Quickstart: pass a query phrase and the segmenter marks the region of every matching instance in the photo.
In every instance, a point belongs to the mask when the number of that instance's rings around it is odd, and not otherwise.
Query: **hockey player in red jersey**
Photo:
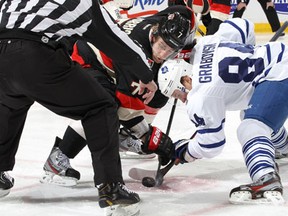
[[[106,55],[91,44],[79,40],[75,45],[72,58],[77,61],[96,79],[102,84],[110,94],[114,96],[119,106],[118,113],[121,125],[130,130],[133,135],[137,138],[134,139],[121,129],[120,134],[120,146],[122,150],[129,150],[141,154],[150,153],[149,149],[142,149],[142,142],[139,138],[151,136],[146,142],[152,139],[157,128],[149,126],[160,108],[167,104],[168,98],[159,91],[157,91],[152,102],[145,104],[142,98],[137,95],[139,79],[135,76],[134,71],[125,65],[117,63],[117,59],[110,59]],[[158,71],[162,63],[167,59],[175,57],[185,46],[190,46],[195,33],[195,14],[187,7],[178,5],[166,9],[152,16],[144,18],[135,18],[120,22],[122,27],[132,40],[136,41],[150,60],[151,67],[154,74],[154,79],[156,83]],[[45,174],[41,181],[47,183],[69,186],[75,185],[80,177],[80,173],[71,167],[68,158],[74,158],[86,144],[86,139],[80,122],[73,122],[67,129],[62,140],[57,137],[55,144],[44,166]],[[170,138],[165,139],[165,134],[161,132],[163,137],[161,142],[171,142]],[[56,158],[63,158],[57,162]]]

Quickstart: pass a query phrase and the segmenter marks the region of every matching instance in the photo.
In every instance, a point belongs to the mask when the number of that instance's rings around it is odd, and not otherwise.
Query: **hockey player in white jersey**
[[[175,60],[164,63],[159,72],[159,86],[163,94],[179,98],[187,102],[187,110],[190,120],[196,125],[197,133],[193,140],[180,140],[175,143],[174,159],[182,163],[191,162],[203,158],[212,158],[220,154],[226,144],[224,131],[225,117],[225,112],[229,110],[244,110],[243,119],[237,130],[238,139],[242,146],[242,150],[249,173],[253,183],[239,186],[231,190],[229,200],[233,203],[283,203],[283,189],[275,161],[275,148],[283,153],[288,153],[287,132],[283,126],[287,118],[288,110],[288,46],[278,42],[273,42],[260,46],[252,46],[255,42],[253,23],[239,18],[224,21],[219,30],[215,35],[201,38],[193,49],[189,65],[186,61]],[[186,98],[186,94],[183,89],[190,91]]]

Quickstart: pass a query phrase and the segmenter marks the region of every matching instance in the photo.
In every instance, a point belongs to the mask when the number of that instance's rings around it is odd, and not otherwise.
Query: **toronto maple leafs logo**
[[[204,119],[204,118],[197,116],[198,115],[194,113],[193,118],[194,116],[194,121],[192,118],[191,120],[195,125],[197,127],[206,125]]]
[[[148,63],[150,68],[152,68],[154,64],[154,61],[152,59],[148,58]]]
[[[167,66],[162,67],[160,69],[162,74],[164,74],[168,72],[169,72],[169,70]]]

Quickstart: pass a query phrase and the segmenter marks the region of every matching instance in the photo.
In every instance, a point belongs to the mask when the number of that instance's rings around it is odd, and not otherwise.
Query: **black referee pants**
[[[13,169],[15,162],[15,157],[28,110],[35,101],[57,114],[77,120],[81,119],[91,154],[95,176],[94,179],[96,185],[104,182],[110,182],[123,181],[122,176],[121,164],[119,155],[118,136],[118,125],[117,106],[114,100],[100,84],[87,73],[86,74],[79,65],[72,62],[68,54],[61,48],[52,48],[39,42],[17,39],[0,41],[0,90],[1,94],[0,103],[0,171],[7,171]],[[32,156],[36,152],[31,152]]]

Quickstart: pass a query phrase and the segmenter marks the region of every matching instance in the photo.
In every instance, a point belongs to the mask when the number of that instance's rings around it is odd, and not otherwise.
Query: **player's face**
[[[162,63],[170,57],[175,54],[176,50],[167,45],[161,37],[158,37],[153,39],[154,41],[152,45],[152,56],[153,60],[157,63]]]

